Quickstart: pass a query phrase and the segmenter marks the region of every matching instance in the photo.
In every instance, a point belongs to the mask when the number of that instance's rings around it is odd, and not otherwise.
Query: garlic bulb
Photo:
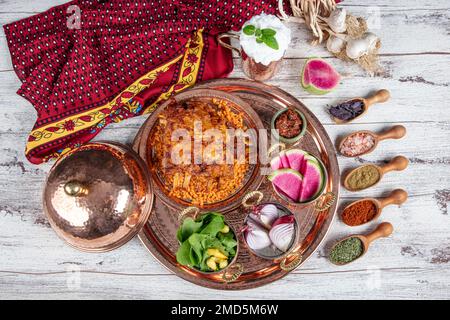
[[[346,48],[346,53],[348,57],[355,60],[370,52],[375,48],[377,43],[379,39],[375,34],[371,33],[366,33],[363,38],[357,39],[349,39]]]
[[[328,50],[332,53],[340,53],[344,48],[346,43],[343,39],[330,35],[330,36],[327,41],[327,43],[326,45]]]
[[[326,20],[327,23],[334,32],[339,33],[343,33],[345,32],[347,27],[346,24],[346,18],[347,14],[345,9],[343,8],[338,8],[333,11],[332,11],[330,15]]]

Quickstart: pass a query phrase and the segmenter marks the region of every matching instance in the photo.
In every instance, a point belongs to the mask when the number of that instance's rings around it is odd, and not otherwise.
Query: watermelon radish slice
[[[302,74],[302,78],[301,83],[304,89],[313,94],[323,95],[333,90],[338,84],[340,80],[341,76],[332,66],[322,59],[316,58],[312,58],[307,60],[303,69]]]
[[[268,178],[279,191],[294,201],[299,198],[301,192],[303,176],[297,171],[290,169],[280,169],[271,173]]]
[[[272,170],[276,170],[286,168],[290,168],[289,162],[285,151],[281,151],[279,155],[273,158],[270,162],[270,163]]]
[[[281,157],[279,156],[275,157],[270,161],[270,163],[271,169],[275,171],[283,168],[283,166],[281,162]]]
[[[292,149],[285,152],[289,163],[290,168],[299,172],[302,173],[301,169],[304,161],[304,158],[309,155],[308,154],[307,152],[299,149]]]
[[[290,165],[285,151],[281,151],[280,154],[280,159],[283,166],[283,168],[290,168]]]
[[[317,195],[320,190],[323,183],[323,175],[321,167],[317,161],[308,159],[306,162],[305,171],[303,177],[301,190],[300,195],[298,199],[299,202],[305,202],[311,199]]]

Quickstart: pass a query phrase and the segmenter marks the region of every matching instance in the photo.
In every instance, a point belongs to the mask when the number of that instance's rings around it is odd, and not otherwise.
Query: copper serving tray
[[[299,224],[299,240],[294,250],[302,255],[301,265],[315,252],[325,237],[335,216],[339,197],[339,169],[333,144],[320,122],[306,106],[289,94],[276,87],[257,82],[241,79],[222,79],[205,82],[194,88],[206,88],[225,91],[237,96],[249,104],[259,115],[265,127],[269,129],[272,116],[280,109],[293,106],[303,112],[308,122],[307,133],[296,145],[320,158],[324,164],[328,172],[326,192],[333,192],[337,200],[327,209],[323,211],[316,210],[313,205],[300,208],[289,207],[297,217]],[[226,282],[220,275],[202,273],[179,265],[176,261],[175,254],[179,246],[176,237],[176,231],[179,225],[177,209],[170,207],[156,197],[153,211],[146,225],[139,234],[139,238],[157,260],[176,275],[186,280],[201,286],[217,289],[228,290],[238,290],[258,287],[280,279],[291,272],[281,269],[279,261],[266,260],[255,256],[248,250],[240,238],[240,247],[237,262],[243,266],[244,272],[233,282]],[[242,225],[245,215],[242,208],[238,208],[226,213],[227,221],[235,230],[239,230]],[[275,201],[285,205],[280,198],[275,195],[269,181],[265,180],[258,189],[264,193],[263,202]],[[143,129],[135,136],[134,149],[139,154]]]

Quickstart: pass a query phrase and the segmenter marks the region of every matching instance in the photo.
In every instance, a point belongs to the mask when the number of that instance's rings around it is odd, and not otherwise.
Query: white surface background
[[[265,287],[241,292],[214,291],[193,285],[171,274],[156,262],[136,238],[115,252],[100,254],[88,254],[75,251],[59,240],[48,224],[42,212],[41,195],[43,184],[50,165],[33,166],[24,157],[25,141],[36,119],[33,107],[15,93],[21,83],[13,73],[3,29],[0,34],[0,298],[88,298],[179,299],[196,298],[213,299],[259,298],[263,299],[316,298],[376,299],[391,298],[450,298],[450,223],[448,206],[450,201],[450,2],[445,0],[426,1],[420,0],[380,0],[364,1],[346,0],[343,5],[350,11],[367,17],[379,12],[380,18],[371,19],[374,30],[382,39],[381,63],[386,70],[384,77],[370,78],[357,67],[332,58],[325,50],[308,45],[309,33],[303,26],[291,25],[295,40],[287,55],[283,71],[270,83],[279,86],[304,102],[322,122],[333,140],[341,135],[360,129],[380,130],[394,124],[404,124],[409,132],[401,141],[385,141],[371,155],[356,159],[338,158],[342,170],[368,162],[381,163],[400,153],[407,156],[411,163],[405,172],[388,174],[378,186],[359,194],[343,193],[342,203],[361,196],[381,196],[396,188],[405,188],[410,194],[409,201],[400,208],[393,206],[386,208],[380,221],[390,221],[396,228],[391,238],[376,241],[363,259],[344,267],[333,266],[325,259],[323,247],[301,268],[283,279]],[[341,72],[349,75],[333,93],[320,97],[309,95],[299,86],[299,76],[305,57],[323,56]],[[380,88],[390,89],[393,97],[388,103],[376,106],[363,118],[348,126],[333,125],[326,112],[326,106],[348,98],[365,95]],[[0,25],[41,12],[66,0],[0,0]],[[140,117],[107,127],[97,138],[130,143],[144,119]],[[325,243],[355,232],[364,232],[373,228],[374,224],[353,229],[344,226],[337,218]],[[232,76],[243,77],[238,63]],[[73,270],[81,272],[78,279]]]

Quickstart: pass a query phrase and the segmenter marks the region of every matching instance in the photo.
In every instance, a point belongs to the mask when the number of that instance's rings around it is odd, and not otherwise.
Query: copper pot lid
[[[77,149],[70,152],[55,163],[48,176],[43,195],[44,210],[52,227],[58,235],[70,245],[82,251],[101,252],[112,250],[126,243],[138,233],[148,220],[153,204],[153,194],[149,175],[143,160],[132,150],[126,146],[110,142],[96,142],[84,145]]]

